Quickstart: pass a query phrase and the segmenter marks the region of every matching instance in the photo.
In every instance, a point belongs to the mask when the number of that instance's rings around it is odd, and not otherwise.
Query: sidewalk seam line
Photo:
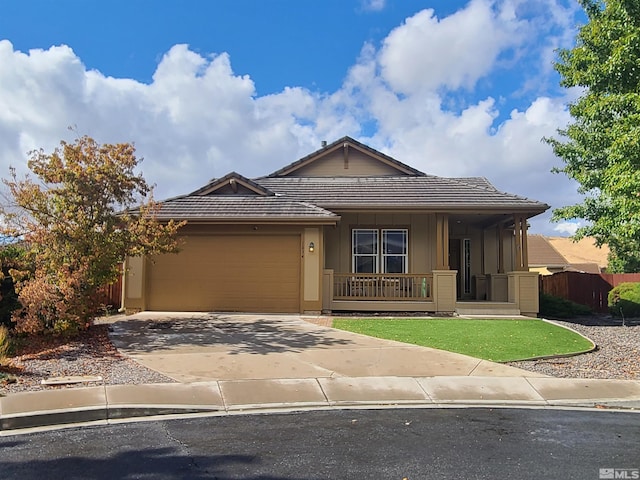
[[[108,423],[111,418],[110,406],[108,401],[107,390],[107,386],[105,383],[103,386],[104,391],[104,395],[105,415],[105,419]]]
[[[410,377],[417,383],[419,387],[424,393],[427,397],[428,400],[435,404],[436,403],[434,399],[431,397],[429,393],[426,389],[418,379],[419,377]]]
[[[473,374],[478,368],[483,361],[483,359],[479,359],[477,364],[475,366],[466,376],[472,376]]]
[[[325,399],[326,403],[330,406],[331,406],[331,402],[329,401],[328,397],[321,384],[319,380],[320,379],[316,377],[315,380],[319,387]]]
[[[220,380],[216,380],[215,382],[217,385],[221,400],[222,400],[223,407],[225,412],[229,413],[229,409],[222,388]]]
[[[551,404],[548,399],[543,396],[535,387],[529,380],[529,377],[524,377],[524,378],[526,381],[536,393],[537,394],[540,396],[545,403],[547,405],[551,405]]]

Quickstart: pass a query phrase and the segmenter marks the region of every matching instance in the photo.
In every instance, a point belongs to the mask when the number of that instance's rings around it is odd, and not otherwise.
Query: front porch
[[[534,272],[515,271],[502,275],[485,275],[476,277],[475,298],[459,299],[456,287],[457,270],[437,270],[430,273],[406,274],[390,274],[338,273],[326,268],[323,273],[323,312],[345,311],[416,312],[467,315],[523,315],[536,316],[538,309],[538,275]]]

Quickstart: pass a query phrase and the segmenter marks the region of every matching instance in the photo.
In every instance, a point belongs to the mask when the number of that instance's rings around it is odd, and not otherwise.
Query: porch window
[[[407,273],[408,267],[408,229],[353,229],[352,234],[352,272],[357,273]]]
[[[355,273],[378,273],[378,246],[379,242],[378,235],[378,230],[374,229],[354,229],[352,233],[352,246],[353,250],[352,261],[352,271]]]
[[[407,229],[384,229],[382,232],[382,273],[407,273]]]

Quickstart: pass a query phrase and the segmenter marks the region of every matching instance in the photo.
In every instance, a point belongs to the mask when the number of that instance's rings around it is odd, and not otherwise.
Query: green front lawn
[[[592,344],[587,340],[573,332],[537,319],[444,319],[429,319],[335,319],[332,325],[336,328],[366,335],[440,349],[498,362],[514,361],[533,357],[577,353],[591,350]]]

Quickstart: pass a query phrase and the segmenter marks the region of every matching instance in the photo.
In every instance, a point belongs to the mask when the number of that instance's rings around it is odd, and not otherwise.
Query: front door
[[[449,269],[457,271],[456,280],[456,295],[458,299],[460,299],[462,290],[461,287],[461,240],[459,239],[449,239]]]
[[[457,299],[472,299],[474,294],[473,289],[471,271],[471,241],[468,237],[463,239],[450,239],[449,244],[449,266],[451,270],[457,270],[456,281]]]

